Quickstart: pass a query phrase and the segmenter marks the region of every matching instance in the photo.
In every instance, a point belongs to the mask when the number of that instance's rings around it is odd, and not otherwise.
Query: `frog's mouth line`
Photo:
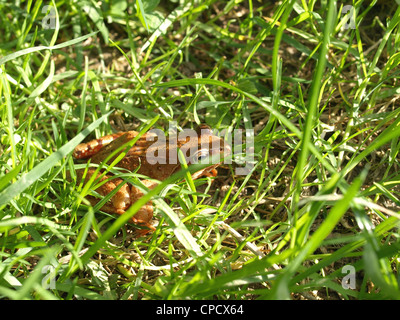
[[[215,176],[215,174],[212,174],[210,173],[218,167],[218,164],[211,166],[206,168],[206,169],[198,171],[193,174],[192,175],[192,179],[194,179],[194,180],[202,176]]]

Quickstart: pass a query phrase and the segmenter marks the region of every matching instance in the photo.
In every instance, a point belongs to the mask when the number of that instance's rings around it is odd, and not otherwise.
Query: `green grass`
[[[400,139],[399,114],[400,6],[392,1],[353,1],[355,27],[351,29],[337,1],[215,1],[103,1],[100,7],[92,1],[66,1],[53,3],[57,10],[42,10],[48,1],[9,2],[0,0],[0,134],[0,297],[4,299],[276,299],[399,299],[399,163]],[[124,216],[116,217],[90,206],[85,196],[95,190],[96,180],[84,185],[76,182],[75,170],[87,166],[72,159],[71,152],[80,142],[121,130],[136,130],[142,133],[154,127],[167,132],[170,121],[176,121],[179,130],[205,123],[218,130],[251,129],[254,133],[254,167],[248,175],[235,175],[235,169],[242,166],[243,154],[235,154],[231,165],[222,165],[214,182],[209,177],[193,180],[182,170],[161,183],[133,205]],[[148,199],[153,199],[157,230],[135,239],[135,227],[126,223]],[[114,163],[105,168],[131,184],[141,185],[137,175],[120,172]],[[341,283],[345,277],[344,266],[354,268],[356,289],[346,289]],[[190,173],[200,168],[189,166]],[[43,28],[51,22],[54,28]]]

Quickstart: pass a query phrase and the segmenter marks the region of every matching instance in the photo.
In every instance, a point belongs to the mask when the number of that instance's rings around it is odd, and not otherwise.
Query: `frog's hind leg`
[[[117,213],[124,212],[131,205],[130,190],[130,186],[126,183],[119,188],[119,189],[111,198],[102,208],[102,210],[111,213]],[[104,183],[94,190],[102,196],[105,196],[112,192],[123,180],[119,178],[111,179],[108,175],[104,175],[95,183]],[[96,169],[90,167],[86,172],[84,180],[84,184],[88,183],[91,177],[96,173]],[[84,169],[80,169],[76,171],[77,175],[77,184],[81,183],[82,179],[83,179]],[[86,196],[92,205],[96,205],[99,201],[99,199],[93,196]],[[97,173],[97,178],[99,178],[101,174]]]
[[[131,222],[137,225],[142,226],[147,228],[145,229],[141,229],[136,231],[137,236],[142,236],[146,234],[151,231],[155,231],[155,227],[152,224],[153,215],[154,209],[152,201],[148,201],[145,205],[143,205],[131,219]],[[134,186],[131,186],[131,193],[130,191],[131,199],[132,204],[138,200],[144,195],[143,191],[138,188]],[[156,182],[149,180],[141,180],[142,184],[149,189],[153,189],[157,184]]]
[[[125,213],[133,203],[137,201],[144,194],[137,188],[129,185],[126,182],[111,198],[108,202],[103,205],[100,210],[112,214],[117,214],[121,215]],[[156,229],[150,224],[153,217],[153,205],[151,201],[149,201],[139,209],[135,215],[129,220],[129,222],[141,227],[147,228],[139,231],[139,235],[143,235],[150,231],[154,231]],[[105,182],[94,191],[105,197],[122,183],[124,183],[123,179],[117,178],[109,180],[109,176],[106,175],[101,178],[99,182]],[[92,205],[93,206],[99,202],[99,199],[92,196],[87,196],[87,198]],[[94,174],[95,169],[90,168],[85,178],[85,182],[88,182],[89,178]],[[143,182],[146,187],[153,188],[154,182],[148,182],[148,180],[144,180]],[[82,172],[78,172],[78,179],[82,180]]]

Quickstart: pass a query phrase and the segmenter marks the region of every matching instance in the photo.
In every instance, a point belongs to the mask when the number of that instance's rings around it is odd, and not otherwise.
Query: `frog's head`
[[[206,125],[200,125],[193,134],[193,130],[189,131],[189,135],[182,139],[178,139],[178,144],[185,157],[185,159],[188,165],[201,163],[210,165],[205,168],[192,174],[192,178],[196,179],[204,175],[209,175],[216,170],[213,170],[219,166],[224,159],[230,156],[231,152],[231,146],[221,138],[213,133],[210,127]]]

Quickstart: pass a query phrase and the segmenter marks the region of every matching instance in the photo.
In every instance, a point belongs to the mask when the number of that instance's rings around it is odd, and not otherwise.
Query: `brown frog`
[[[177,154],[178,148],[183,152],[188,165],[198,162],[205,157],[220,154],[220,160],[229,156],[231,152],[230,146],[219,137],[214,135],[208,126],[202,125],[196,130],[184,135],[172,135],[167,138],[161,134],[147,133],[140,137],[116,166],[132,172],[136,170],[138,174],[162,181],[182,168]],[[72,154],[77,159],[90,159],[91,163],[100,164],[114,151],[133,139],[139,134],[135,131],[121,132],[106,136],[78,145]],[[126,182],[116,193],[100,210],[114,214],[124,214],[129,207],[143,195],[142,191]],[[153,230],[151,223],[153,215],[153,204],[149,202],[139,210],[131,220],[134,224],[147,227]],[[107,182],[95,190],[101,195],[105,196],[117,187],[123,180],[118,177]],[[202,176],[213,176],[217,173],[215,169],[221,162],[211,164],[206,168],[192,174],[192,178],[196,179]],[[142,180],[143,185],[151,189],[156,186],[156,182],[151,180]],[[85,177],[85,183],[89,180],[95,172],[96,168],[89,168]],[[100,200],[92,196],[88,196],[88,200],[94,205]],[[84,170],[77,170],[78,180],[81,180]],[[111,172],[99,179],[103,181],[109,179]],[[108,161],[109,165],[121,152]]]

